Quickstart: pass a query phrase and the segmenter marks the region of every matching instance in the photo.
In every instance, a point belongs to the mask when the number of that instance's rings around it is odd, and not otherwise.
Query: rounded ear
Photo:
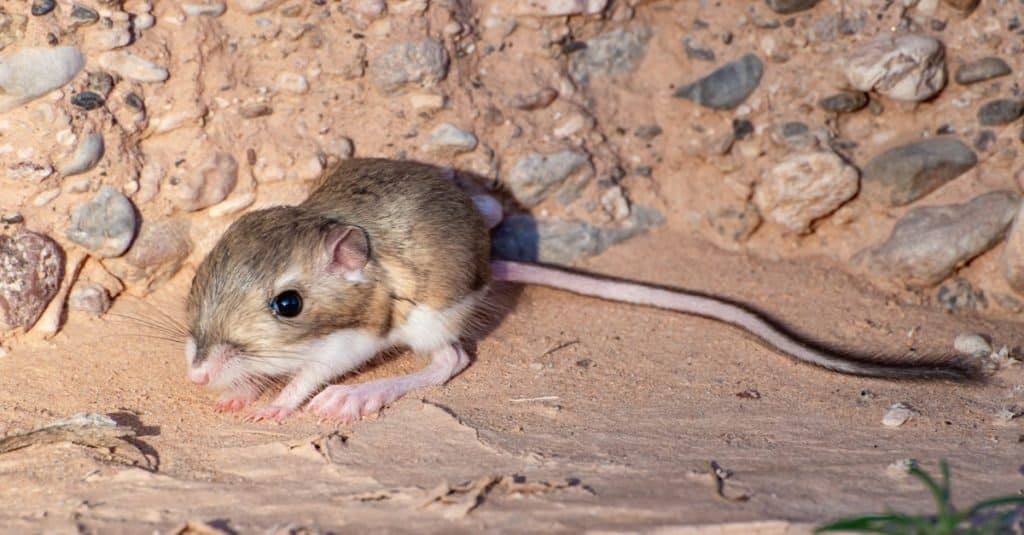
[[[363,281],[363,270],[369,259],[369,248],[368,239],[364,230],[358,226],[337,224],[330,227],[327,231],[325,242],[325,253],[327,257],[328,272],[341,274],[345,279],[355,282]]]

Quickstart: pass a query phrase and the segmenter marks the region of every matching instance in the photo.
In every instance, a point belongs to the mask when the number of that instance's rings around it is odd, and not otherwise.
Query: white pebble
[[[110,51],[99,55],[98,62],[100,66],[117,74],[124,78],[138,82],[151,83],[162,82],[168,79],[169,73],[165,67],[125,51]]]
[[[68,176],[83,173],[93,168],[99,162],[103,155],[104,151],[104,140],[101,134],[93,132],[83,137],[77,146],[70,162],[63,166],[60,170],[61,174]]]
[[[422,148],[426,152],[444,155],[453,155],[471,151],[477,146],[478,142],[476,137],[473,133],[458,127],[450,123],[442,123],[429,134]]]
[[[57,47],[55,48],[24,48],[12,54],[0,58],[0,113],[10,110],[48,93],[68,83],[85,66],[85,58],[77,47]]]
[[[186,15],[193,16],[208,16],[215,17],[219,16],[225,12],[225,4],[222,2],[216,2],[207,4],[187,3],[181,5],[182,10]]]
[[[444,95],[428,93],[414,93],[408,97],[411,107],[417,110],[424,111],[434,111],[442,109],[444,107],[446,99]]]
[[[908,421],[913,416],[917,414],[912,408],[902,402],[898,402],[890,406],[887,411],[882,420],[883,425],[890,427],[897,427],[902,425]]]
[[[956,351],[962,354],[978,357],[989,356],[992,352],[992,348],[988,341],[981,335],[974,333],[960,333],[954,340],[953,346]]]
[[[217,218],[236,213],[249,206],[255,201],[255,195],[252,191],[244,194],[233,197],[211,207],[207,212],[212,218]]]
[[[135,17],[133,25],[133,29],[137,32],[143,30],[149,29],[155,25],[155,18],[152,14],[148,13],[141,13]]]
[[[309,90],[309,84],[305,76],[296,73],[286,72],[281,72],[276,78],[275,84],[278,90],[298,94],[306,94]]]
[[[875,91],[894,99],[918,102],[929,98],[941,91],[946,81],[946,74],[943,44],[929,35],[913,34],[895,36],[886,34],[861,47],[840,61],[850,86],[861,91]]]
[[[54,188],[42,192],[35,197],[32,202],[34,206],[43,206],[47,204],[58,197],[61,192],[60,188]]]
[[[276,6],[282,2],[282,0],[234,0],[234,4],[241,10],[246,13],[253,14],[268,10]]]
[[[127,25],[113,28],[109,30],[94,32],[91,37],[90,42],[97,48],[103,50],[111,50],[126,46],[131,43],[133,37],[129,27]]]

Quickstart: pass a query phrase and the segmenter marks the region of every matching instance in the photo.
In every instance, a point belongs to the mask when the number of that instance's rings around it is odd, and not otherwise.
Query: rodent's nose
[[[189,379],[194,383],[198,385],[205,385],[209,383],[210,379],[208,372],[204,369],[200,368],[191,368],[188,373]]]

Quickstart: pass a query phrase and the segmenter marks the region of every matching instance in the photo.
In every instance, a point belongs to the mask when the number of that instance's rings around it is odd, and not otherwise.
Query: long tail
[[[619,302],[651,306],[710,318],[734,325],[755,336],[772,348],[799,360],[842,373],[866,376],[897,378],[932,378],[965,379],[974,377],[978,370],[955,356],[937,364],[923,364],[914,356],[902,362],[897,358],[876,357],[872,358],[836,354],[813,347],[799,340],[750,310],[722,300],[679,290],[669,290],[638,283],[611,279],[535,264],[493,259],[491,266],[493,278],[500,281],[540,285]]]

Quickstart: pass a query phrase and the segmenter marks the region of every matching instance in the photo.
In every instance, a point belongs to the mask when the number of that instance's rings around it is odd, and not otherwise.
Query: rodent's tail
[[[502,281],[540,285],[619,302],[651,306],[715,319],[741,328],[769,346],[799,360],[842,373],[865,376],[896,378],[941,378],[962,380],[976,378],[981,369],[958,357],[949,357],[936,364],[921,362],[918,357],[909,357],[905,360],[898,357],[861,357],[834,353],[813,347],[803,342],[758,314],[743,307],[718,298],[704,296],[687,291],[664,289],[650,285],[581,273],[537,264],[503,260],[491,260],[492,278]]]

